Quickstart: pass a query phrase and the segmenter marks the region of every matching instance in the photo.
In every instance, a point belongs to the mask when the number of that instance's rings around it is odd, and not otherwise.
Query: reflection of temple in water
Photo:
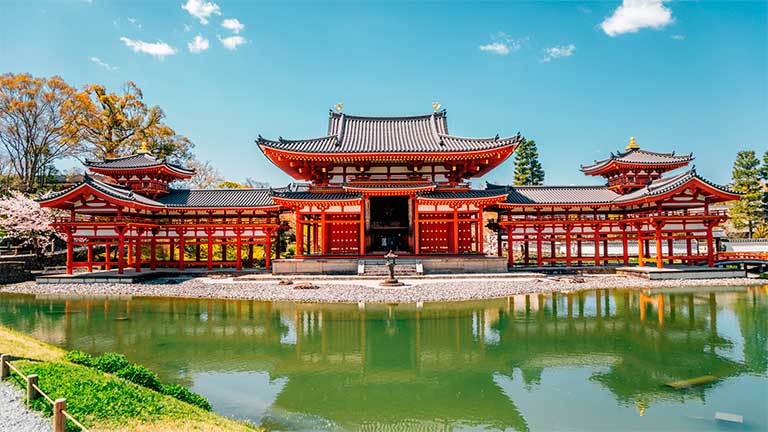
[[[642,413],[657,401],[707,397],[707,385],[683,393],[666,388],[663,383],[705,375],[736,376],[750,367],[765,368],[765,328],[752,340],[744,339],[745,366],[718,353],[734,342],[717,335],[717,300],[728,299],[727,294],[680,292],[651,295],[626,291],[598,291],[567,294],[523,295],[490,301],[447,304],[409,304],[325,305],[239,301],[165,299],[54,301],[15,299],[0,306],[0,318],[14,317],[13,327],[69,347],[95,352],[119,351],[161,373],[162,378],[186,383],[197,372],[224,371],[266,371],[272,379],[287,378],[272,405],[272,411],[313,414],[345,428],[378,430],[396,428],[406,429],[443,430],[459,425],[487,426],[496,429],[528,430],[524,416],[494,380],[499,375],[522,381],[527,388],[537,387],[546,369],[564,367],[595,367],[590,380],[609,390],[621,405],[634,406]],[[756,307],[745,302],[737,314],[752,314]],[[764,312],[757,322],[766,323]]]

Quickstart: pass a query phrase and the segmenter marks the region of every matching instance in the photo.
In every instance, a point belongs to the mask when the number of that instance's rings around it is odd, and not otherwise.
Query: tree
[[[53,244],[56,238],[61,238],[61,234],[52,227],[54,216],[51,209],[42,207],[36,202],[18,191],[14,191],[8,196],[0,198],[0,229],[4,234],[5,238],[21,246],[32,246],[38,254]]]
[[[762,222],[764,226],[764,231],[768,230],[768,149],[763,156],[763,160],[760,174],[760,178],[762,183],[763,190],[762,207]]]
[[[756,156],[755,151],[750,150],[739,152],[733,166],[732,176],[734,184],[733,189],[742,194],[741,198],[735,202],[730,211],[731,216],[734,227],[740,229],[747,228],[749,237],[752,237],[755,226],[760,223],[762,215],[763,197],[763,191],[760,182],[760,162]]]
[[[524,140],[516,149],[514,162],[515,166],[514,171],[514,185],[542,185],[545,175],[538,157],[539,157],[535,141],[533,140]]]
[[[82,128],[82,139],[86,146],[86,152],[97,158],[121,156],[134,153],[145,144],[151,153],[158,158],[167,158],[174,162],[188,159],[193,145],[189,139],[179,135],[163,122],[165,115],[159,106],[149,107],[144,103],[142,90],[129,80],[124,86],[122,95],[108,93],[101,85],[91,85],[76,95],[77,107],[72,122]]]
[[[195,171],[195,175],[189,180],[181,183],[182,187],[197,189],[202,189],[211,188],[224,181],[224,179],[215,167],[213,167],[209,161],[201,161],[195,158],[189,158],[184,166]]]
[[[258,181],[250,177],[247,177],[245,181],[244,186],[255,189],[266,189],[270,187],[270,185],[268,182],[264,182]]]
[[[216,185],[217,190],[218,189],[239,189],[244,187],[240,184],[236,182],[232,181],[222,181]]]
[[[49,78],[35,78],[28,74],[9,74],[0,75],[0,143],[6,152],[13,171],[18,178],[20,188],[27,193],[36,190],[36,181],[43,171],[57,160],[65,157],[78,155],[79,151],[78,141],[79,127],[67,121],[74,109],[75,90],[57,76]]]

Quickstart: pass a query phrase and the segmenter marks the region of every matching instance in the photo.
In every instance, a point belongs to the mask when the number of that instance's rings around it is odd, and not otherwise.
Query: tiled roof
[[[302,140],[288,140],[281,138],[275,141],[266,139],[260,136],[257,141],[262,146],[288,151],[312,153],[407,153],[473,151],[487,150],[519,143],[523,139],[519,134],[505,138],[494,137],[486,138],[468,138],[449,135],[447,129],[446,114],[444,110],[427,115],[400,117],[374,117],[352,116],[346,114],[330,112],[328,136]]]
[[[419,197],[429,199],[478,199],[498,197],[504,195],[506,191],[499,189],[483,189],[485,190],[471,189],[473,190],[451,191],[441,191],[427,192],[418,194]]]
[[[510,204],[572,204],[609,203],[619,197],[620,195],[604,186],[515,186],[510,189],[509,195],[504,202]]]
[[[682,186],[691,180],[696,179],[722,192],[729,194],[739,194],[727,187],[716,184],[709,181],[700,176],[693,169],[673,176],[665,178],[661,178],[653,181],[643,188],[638,189],[620,197],[616,202],[627,202],[635,200],[664,194]]]
[[[666,193],[682,186],[692,179],[696,179],[705,183],[714,188],[727,194],[735,194],[732,190],[713,183],[697,175],[694,169],[680,174],[655,180],[644,187],[623,195],[617,193],[611,190],[606,186],[510,186],[508,196],[503,204],[523,205],[543,204],[547,205],[568,204],[621,204],[659,195]],[[489,185],[487,190],[496,191],[500,190],[503,186],[499,185]]]
[[[293,200],[324,201],[361,199],[362,194],[358,193],[337,192],[327,193],[318,193],[303,191],[297,191],[293,192],[274,193],[274,198],[281,198]]]
[[[663,153],[653,152],[641,149],[632,149],[616,154],[612,154],[609,158],[597,161],[589,165],[582,165],[581,170],[585,172],[590,172],[598,170],[608,165],[613,161],[629,164],[656,165],[673,165],[686,164],[694,159],[693,154],[683,155],[676,155],[674,152],[670,153]]]
[[[163,159],[158,159],[152,155],[147,153],[139,153],[127,156],[114,158],[106,158],[101,161],[94,161],[86,160],[85,165],[91,168],[104,169],[115,169],[119,170],[149,168],[153,167],[166,166],[173,170],[184,174],[193,175],[195,171],[170,163]]]
[[[269,207],[276,206],[271,197],[271,193],[270,189],[246,189],[171,189],[168,194],[160,196],[156,200],[168,207],[225,208],[248,208]]]
[[[142,195],[135,193],[128,188],[123,186],[104,182],[85,174],[82,182],[63,190],[52,194],[38,200],[40,202],[50,201],[65,195],[85,185],[89,186],[96,190],[114,198],[124,201],[134,202],[149,206],[158,207],[164,206],[156,201]]]

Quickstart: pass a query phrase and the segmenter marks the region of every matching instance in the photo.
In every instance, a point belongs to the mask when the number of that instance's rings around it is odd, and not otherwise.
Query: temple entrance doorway
[[[410,225],[409,196],[387,196],[385,197],[370,197],[370,233],[371,237],[370,252],[386,252],[390,250],[404,252],[410,252]]]

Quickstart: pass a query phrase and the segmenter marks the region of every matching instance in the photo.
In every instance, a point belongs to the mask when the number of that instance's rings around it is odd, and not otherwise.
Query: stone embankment
[[[39,284],[28,282],[2,287],[0,292],[34,294],[72,295],[146,296],[235,299],[311,302],[392,302],[453,301],[503,297],[518,294],[618,288],[719,287],[755,285],[768,285],[768,281],[744,278],[738,279],[712,279],[666,282],[619,276],[586,276],[580,277],[513,279],[446,279],[402,280],[407,286],[395,288],[379,287],[377,280],[353,280],[315,279],[294,277],[294,284],[281,284],[276,281],[239,280],[235,278],[216,279],[203,277],[181,281],[177,280],[158,280],[151,283],[135,284]],[[313,289],[296,289],[300,282],[310,282],[314,285]]]

